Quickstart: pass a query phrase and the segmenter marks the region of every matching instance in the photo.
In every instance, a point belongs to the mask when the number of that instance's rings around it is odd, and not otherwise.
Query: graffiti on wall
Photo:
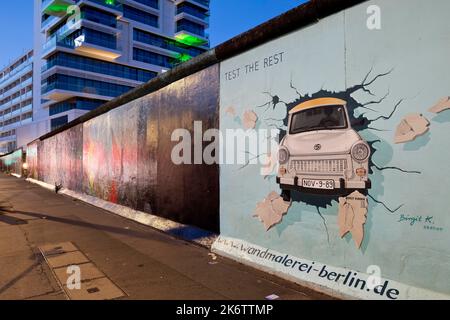
[[[81,191],[82,161],[82,152],[83,130],[82,126],[78,125],[59,134],[42,141],[37,141],[37,159],[38,167],[37,171],[38,179],[49,184],[69,189],[75,191]],[[33,155],[35,146],[32,144],[29,149],[32,153],[31,164],[32,171],[34,171],[34,163],[37,161]]]
[[[84,193],[110,202],[167,218],[179,222],[193,225],[218,233],[219,223],[218,201],[219,193],[219,174],[217,165],[192,165],[182,166],[174,164],[171,160],[171,152],[174,145],[171,139],[172,132],[179,127],[194,132],[194,120],[200,120],[204,131],[218,127],[219,69],[216,65],[171,84],[160,90],[138,99],[48,138],[32,142],[28,146],[29,177],[58,187]]]
[[[38,174],[38,141],[34,141],[27,146],[26,153],[26,159],[28,166],[28,178],[34,179],[37,180],[39,179]]]
[[[110,202],[136,208],[137,190],[137,119],[139,111],[139,107],[132,105],[126,105],[91,120],[83,124],[83,191],[88,194]]]
[[[368,264],[377,264],[393,279],[446,292],[447,288],[423,273],[418,277],[398,271],[405,266],[397,257],[414,250],[408,243],[428,243],[418,251],[433,261],[448,260],[448,250],[440,244],[449,225],[442,186],[450,184],[450,180],[442,172],[450,173],[447,164],[450,153],[442,148],[443,138],[450,129],[448,88],[444,85],[449,79],[435,64],[426,64],[418,71],[412,61],[423,61],[428,52],[417,50],[415,36],[403,38],[401,31],[389,33],[350,29],[348,23],[362,23],[367,10],[361,6],[323,20],[317,24],[280,38],[222,63],[221,88],[221,129],[240,128],[248,132],[276,128],[280,134],[273,139],[279,144],[279,152],[256,152],[248,146],[240,151],[250,157],[268,160],[263,164],[221,165],[221,224],[223,236],[240,239],[288,253],[362,271]],[[395,3],[384,18],[386,24],[399,23]],[[442,25],[437,23],[421,33],[442,33]],[[429,44],[449,53],[450,47],[437,43],[430,36]],[[406,268],[417,270],[421,263],[410,258],[406,264]],[[435,272],[444,272],[439,262],[433,265]],[[409,60],[402,59],[406,52],[413,52]],[[441,187],[429,189],[438,180]],[[389,258],[380,254],[380,250],[389,252]],[[380,48],[391,47],[389,54]],[[387,6],[387,2],[381,0],[380,7]],[[441,0],[440,5],[449,6]]]
[[[244,111],[242,119],[237,118],[245,129],[260,128],[265,125],[279,130],[278,170],[276,180],[281,190],[281,197],[286,203],[286,211],[281,215],[274,211],[275,216],[267,214],[262,220],[268,230],[283,220],[275,217],[286,214],[291,201],[301,202],[315,207],[321,217],[321,210],[337,202],[346,204],[340,206],[338,210],[340,228],[348,232],[341,232],[341,237],[345,236],[349,231],[357,228],[358,232],[352,232],[356,246],[360,248],[363,240],[368,198],[388,211],[394,213],[401,208],[402,203],[391,207],[377,199],[377,195],[371,192],[372,184],[370,177],[375,171],[396,170],[406,174],[422,174],[417,170],[412,170],[400,167],[391,167],[380,165],[371,158],[379,149],[383,150],[383,144],[389,144],[393,142],[384,140],[377,135],[377,122],[389,120],[400,109],[405,99],[401,99],[387,111],[377,109],[390,94],[364,102],[359,101],[353,97],[358,91],[365,92],[370,97],[375,95],[369,90],[371,85],[389,75],[393,71],[372,75],[373,69],[369,71],[361,82],[341,92],[334,92],[324,89],[312,94],[302,94],[291,81],[287,89],[294,90],[298,96],[294,101],[285,102],[277,95],[268,92],[262,93],[270,97],[266,103]],[[420,114],[420,117],[411,116],[402,122],[409,120],[415,127],[415,131],[408,130],[415,135],[407,141],[394,140],[396,143],[412,141],[428,131],[428,122]],[[373,140],[365,141],[359,133],[365,130],[372,132]],[[382,114],[373,118],[366,116],[366,110]],[[352,200],[355,196],[354,192],[363,205],[354,205]],[[260,211],[263,206],[258,205],[255,215],[262,218]],[[253,126],[245,125],[250,121],[254,121]]]
[[[23,153],[22,149],[19,149],[11,153],[0,157],[0,170],[4,172],[18,174],[16,175],[20,175],[22,174],[23,158]]]

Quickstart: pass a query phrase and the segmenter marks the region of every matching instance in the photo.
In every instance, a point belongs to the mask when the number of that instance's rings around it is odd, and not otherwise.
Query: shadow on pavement
[[[46,215],[39,213],[23,211],[12,210],[2,210],[2,212],[9,213],[16,213],[36,218],[43,219],[49,221],[67,224],[101,231],[114,233],[124,235],[130,236],[138,238],[161,241],[160,238],[150,233],[133,230],[122,228],[104,225],[86,222],[81,220],[77,220],[66,218]],[[158,231],[161,235],[166,234],[161,231],[148,226],[150,229]],[[2,215],[0,215],[1,220]]]

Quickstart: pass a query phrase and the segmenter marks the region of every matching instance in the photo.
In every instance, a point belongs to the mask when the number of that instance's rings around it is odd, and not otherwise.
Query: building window
[[[134,88],[132,87],[126,86],[112,83],[88,79],[71,76],[60,74],[54,74],[43,81],[42,94],[44,94],[52,90],[56,89],[79,92],[88,93],[104,96],[111,97],[115,97],[125,93]]]
[[[144,50],[138,48],[134,48],[133,51],[133,58],[134,60],[163,67],[169,68],[173,67],[175,63],[174,59],[167,56],[162,55],[152,52]]]
[[[95,109],[101,105],[105,103],[105,101],[101,100],[90,99],[84,98],[75,98],[71,99],[50,105],[49,110],[49,116],[51,116],[71,110],[75,109],[82,110],[90,111]]]
[[[191,47],[178,42],[177,41],[144,31],[137,29],[133,29],[133,37],[134,41],[136,41],[151,45],[165,49],[180,53],[188,54],[193,57],[201,54],[207,50],[195,47]]]
[[[91,21],[111,27],[116,28],[117,26],[117,20],[116,16],[95,8],[88,7],[84,7],[83,6],[81,16],[82,14],[82,18]]]
[[[84,33],[85,37],[85,41],[88,43],[94,44],[105,47],[113,49],[117,49],[117,44],[116,37],[113,35],[87,28],[83,28]]]
[[[156,9],[159,9],[159,1],[157,0],[133,0],[139,3],[143,4]]]
[[[208,17],[208,10],[198,7],[190,3],[184,2],[177,6],[177,14],[186,13],[201,19],[206,20]]]
[[[56,65],[67,67],[79,70],[89,71],[117,77],[129,79],[142,82],[146,82],[157,76],[156,72],[149,71],[135,68],[100,60],[95,59],[62,52],[58,52],[47,59],[45,69],[47,70]]]
[[[126,5],[123,5],[123,9],[124,17],[138,22],[152,26],[157,28],[159,25],[158,20],[158,16],[152,14]]]
[[[189,21],[185,19],[180,19],[182,20],[177,21],[177,32],[183,31],[187,31],[200,36],[205,37],[205,29],[202,25]]]
[[[51,120],[51,131],[58,129],[58,128],[63,126],[68,123],[68,116],[66,115],[64,116],[52,119]]]

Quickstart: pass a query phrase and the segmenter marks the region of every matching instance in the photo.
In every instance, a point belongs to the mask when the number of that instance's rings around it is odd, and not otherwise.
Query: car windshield
[[[344,106],[340,105],[335,105],[333,106],[328,106],[318,107],[298,112],[292,115],[290,130],[290,134],[295,134],[310,131],[322,130],[341,129],[347,128],[347,121]]]

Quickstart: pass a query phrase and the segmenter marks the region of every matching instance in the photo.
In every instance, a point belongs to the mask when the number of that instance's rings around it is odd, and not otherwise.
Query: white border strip
[[[139,211],[120,205],[116,204],[88,195],[62,188],[59,193],[79,200],[123,217],[137,222],[144,225],[149,226],[174,236],[179,236],[186,240],[191,241],[203,246],[210,248],[217,237],[217,235],[206,236],[198,239],[191,239],[187,236],[183,237],[183,229],[187,233],[191,232],[206,233],[207,232],[195,227],[186,225],[144,212]],[[49,190],[55,191],[55,186],[44,182],[29,178],[26,181],[40,186]],[[179,235],[170,231],[175,230],[181,230]]]
[[[356,280],[361,279],[367,283],[370,275],[349,269],[337,267],[310,260],[299,258],[255,245],[246,241],[229,237],[219,236],[212,246],[212,251],[216,253],[263,271],[327,294],[337,297],[348,299],[387,300],[394,300],[388,297],[387,293],[390,289],[394,290],[398,290],[398,294],[394,294],[394,291],[390,291],[391,295],[398,300],[417,299],[430,300],[434,299],[445,300],[450,300],[450,295],[410,286],[396,281],[382,278],[380,283],[386,286],[382,295],[379,288],[378,293],[373,290],[369,290],[365,285],[363,290],[360,281],[357,289],[355,286]],[[304,265],[313,266],[309,270],[305,267],[301,272],[299,267],[295,267],[289,266],[288,260],[297,261]],[[331,277],[332,281],[324,275],[331,273],[346,275],[350,274],[348,278],[343,276],[337,281]],[[278,261],[274,261],[273,256],[279,257]],[[351,278],[355,279],[351,285]]]

